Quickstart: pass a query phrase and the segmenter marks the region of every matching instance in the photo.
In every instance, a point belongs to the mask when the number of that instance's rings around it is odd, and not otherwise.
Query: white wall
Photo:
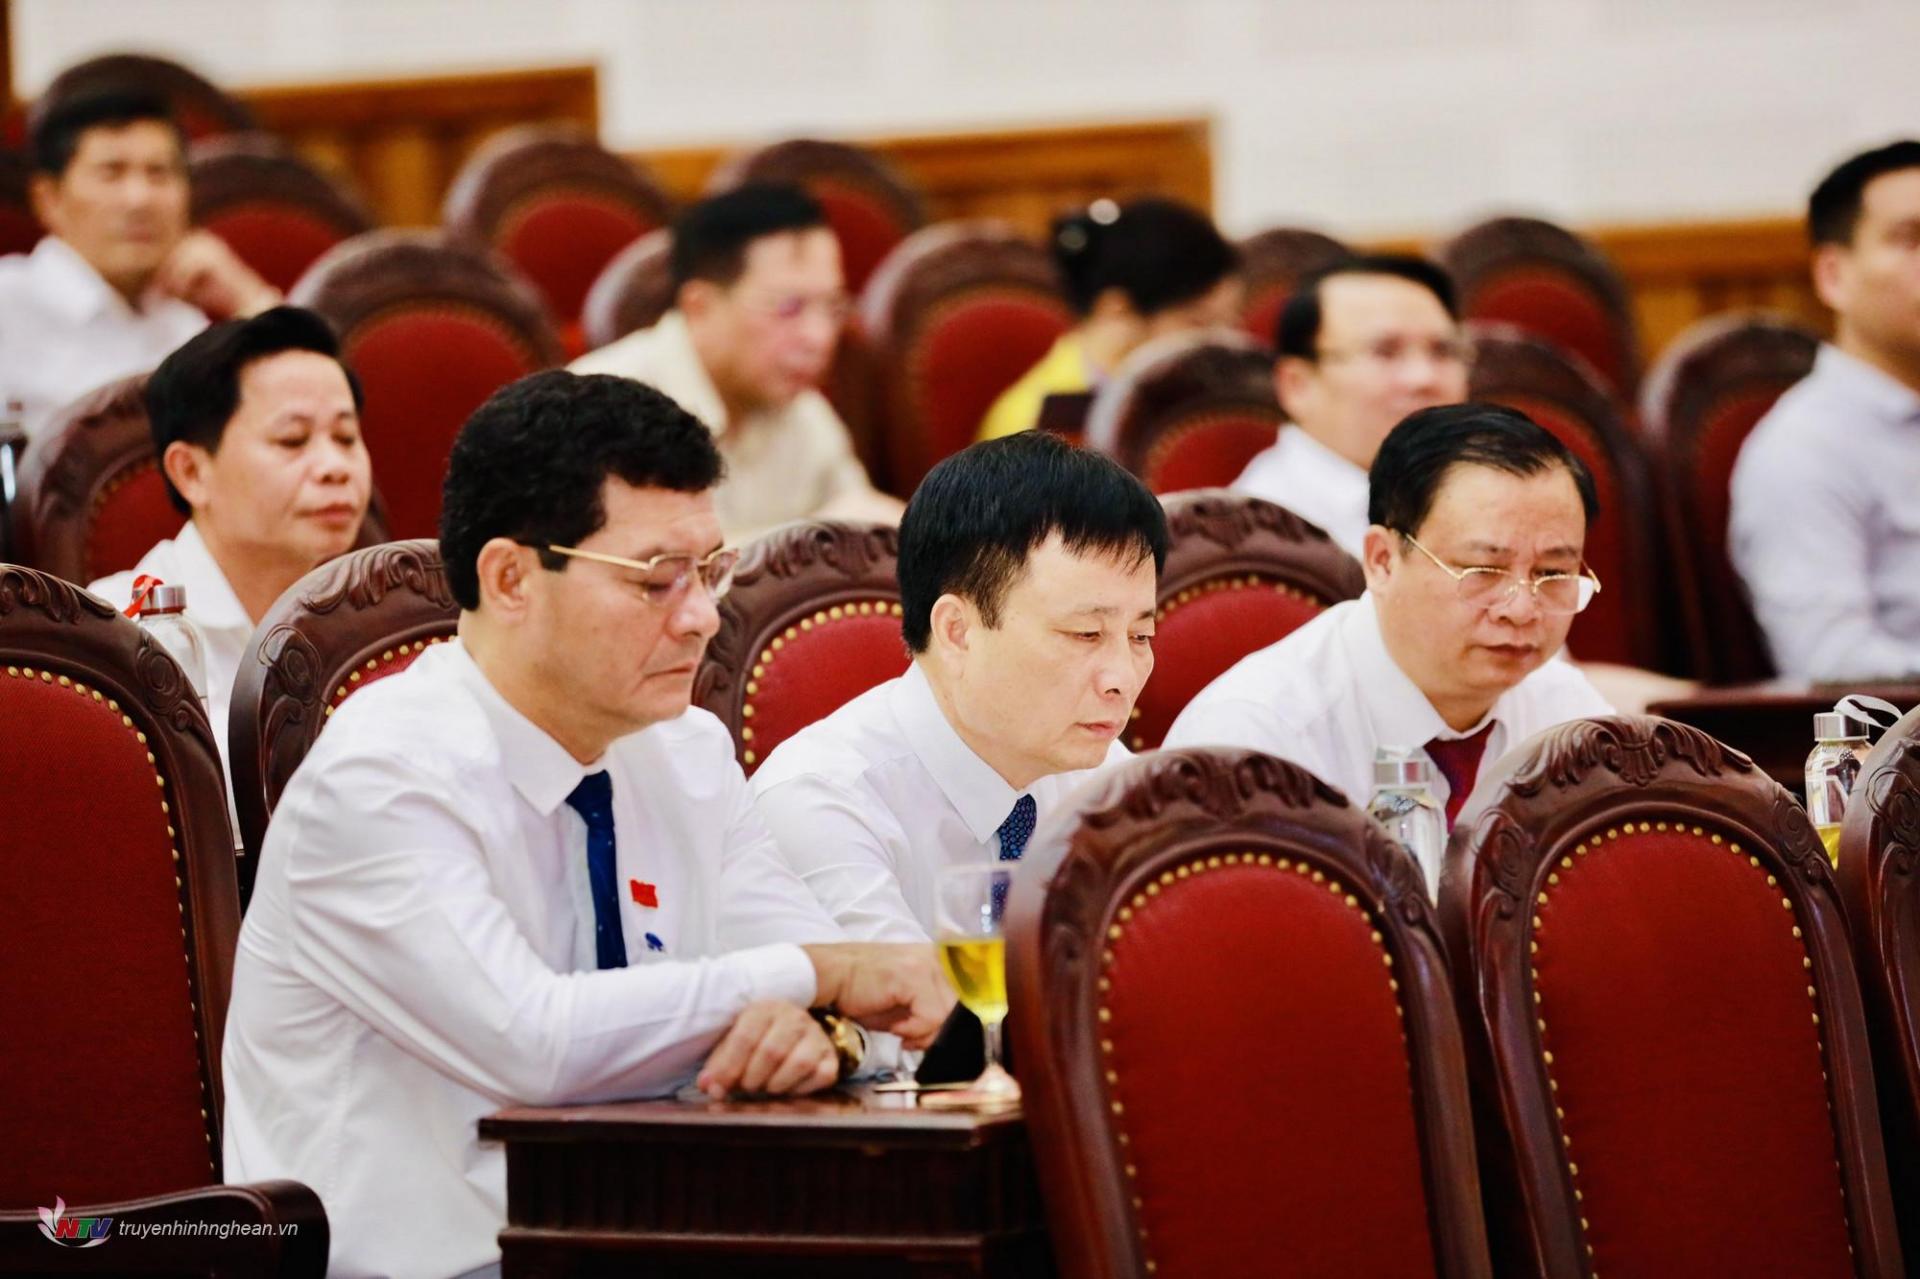
[[[1920,4],[1912,0],[12,0],[17,91],[29,95],[71,60],[134,47],[173,55],[231,86],[596,61],[602,71],[603,137],[616,147],[759,140],[805,132],[858,135],[1198,113],[1214,117],[1218,211],[1232,232],[1293,220],[1351,234],[1443,230],[1498,205],[1589,223],[1795,212],[1815,178],[1837,157],[1895,135],[1920,133]]]

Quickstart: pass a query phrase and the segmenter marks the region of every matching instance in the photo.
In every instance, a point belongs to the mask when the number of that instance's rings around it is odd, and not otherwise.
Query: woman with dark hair
[[[1121,206],[1105,198],[1055,222],[1050,242],[1070,301],[1080,321],[1041,360],[993,403],[982,424],[981,438],[994,438],[1034,427],[1046,396],[1089,391],[1141,343],[1167,333],[1236,322],[1241,298],[1238,254],[1205,215],[1174,200],[1144,197]]]

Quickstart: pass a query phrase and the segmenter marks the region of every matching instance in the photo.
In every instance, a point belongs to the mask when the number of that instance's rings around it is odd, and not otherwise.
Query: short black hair
[[[1595,484],[1587,468],[1562,441],[1521,412],[1502,406],[1470,402],[1421,409],[1407,416],[1385,438],[1369,473],[1369,521],[1406,535],[1416,535],[1428,515],[1447,472],[1456,465],[1481,465],[1526,478],[1560,466],[1568,471],[1576,485],[1589,527],[1600,512]]]
[[[675,290],[690,280],[705,280],[725,287],[735,282],[743,272],[746,252],[753,241],[774,234],[805,231],[829,226],[821,204],[797,185],[774,183],[749,183],[724,193],[704,199],[686,209],[673,224],[670,255],[671,282]]]
[[[33,107],[29,129],[33,170],[57,178],[63,175],[79,150],[84,133],[95,128],[120,128],[141,121],[154,121],[167,125],[174,133],[184,159],[186,137],[166,97],[156,92],[138,87],[114,85],[41,100]]]
[[[1170,538],[1162,505],[1138,479],[1108,457],[1074,446],[1047,432],[1029,431],[975,444],[935,465],[913,494],[900,524],[897,577],[901,593],[904,639],[914,653],[924,652],[930,639],[932,605],[950,592],[975,603],[988,627],[999,625],[999,608],[1035,548],[1057,532],[1068,551],[1152,559],[1157,574],[1164,566]]]
[[[1403,254],[1353,255],[1307,275],[1298,282],[1277,316],[1273,341],[1277,354],[1311,361],[1316,359],[1324,309],[1321,291],[1326,281],[1343,276],[1392,276],[1429,290],[1451,318],[1457,321],[1459,316],[1456,288],[1447,272],[1439,264],[1421,257]]]
[[[1856,155],[1843,162],[1822,180],[1811,194],[1808,207],[1808,231],[1813,247],[1825,245],[1848,246],[1852,243],[1862,211],[1865,189],[1875,179],[1888,173],[1920,167],[1920,141],[1904,139]]]
[[[143,395],[157,456],[162,458],[171,442],[180,441],[217,452],[227,426],[239,404],[241,375],[251,363],[289,351],[310,351],[335,359],[345,374],[357,413],[364,407],[361,384],[341,359],[338,339],[326,321],[313,311],[282,305],[247,318],[214,323],[170,353],[150,375]],[[191,513],[189,504],[165,476],[164,464],[161,469],[171,503],[183,514]]]
[[[1175,200],[1153,197],[1133,200],[1123,205],[1105,199],[1054,221],[1050,241],[1071,305],[1077,314],[1088,315],[1098,298],[1109,289],[1120,288],[1135,311],[1146,317],[1204,296],[1240,268],[1239,254],[1205,214]]]
[[[709,428],[661,391],[629,378],[602,374],[580,375],[556,368],[526,376],[498,390],[467,419],[454,443],[443,488],[440,548],[451,592],[464,610],[480,607],[477,555],[489,540],[502,537],[540,549],[540,560],[548,569],[563,570],[571,560],[543,549],[550,545],[574,546],[604,526],[604,483],[610,476],[632,485],[699,494],[716,486],[725,467]]]

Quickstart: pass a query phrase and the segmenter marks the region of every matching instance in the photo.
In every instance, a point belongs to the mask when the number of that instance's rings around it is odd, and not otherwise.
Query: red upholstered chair
[[[269,818],[283,790],[333,712],[354,690],[407,668],[425,649],[454,635],[459,611],[447,584],[437,541],[422,539],[387,543],[358,550],[313,570],[281,596],[262,619],[237,671],[229,721],[229,757],[245,858],[242,866],[243,898],[248,895]]]
[[[362,423],[378,484],[386,497],[392,533],[400,537],[436,536],[442,484],[452,442],[469,414],[505,383],[560,362],[563,350],[533,289],[492,256],[451,244],[434,232],[378,230],[339,245],[314,264],[288,299],[322,313],[340,334],[344,357],[360,377],[367,398]]]
[[[1587,532],[1586,559],[1601,580],[1602,590],[1588,609],[1574,619],[1567,643],[1580,659],[1623,663],[1648,668],[1664,666],[1661,615],[1654,601],[1665,601],[1665,581],[1653,548],[1659,544],[1660,510],[1653,496],[1644,456],[1620,405],[1581,361],[1509,325],[1478,324],[1469,326],[1476,357],[1470,380],[1470,396],[1521,410],[1564,442],[1593,474],[1602,512]]]
[[[708,194],[717,194],[750,182],[796,183],[809,191],[820,203],[840,243],[847,289],[858,294],[878,266],[899,243],[927,222],[921,194],[887,162],[870,151],[844,143],[796,138],[733,157],[721,165],[709,180]]]
[[[221,1048],[240,914],[220,761],[206,717],[176,664],[144,630],[71,584],[20,566],[0,565],[0,787],[9,813],[0,852],[7,883],[5,928],[0,928],[0,1004],[12,1029],[0,1058],[0,1268],[10,1273],[86,1269],[97,1273],[322,1274],[328,1249],[324,1212],[312,1190],[290,1182],[221,1188]],[[39,1237],[40,1213],[59,1197],[69,1218],[267,1222],[298,1226],[286,1238],[174,1240],[170,1249],[112,1240],[85,1260]]]
[[[1273,390],[1273,355],[1269,348],[1232,329],[1170,335],[1141,346],[1098,388],[1087,418],[1086,444],[1117,459],[1157,493],[1231,485],[1256,454],[1273,445],[1284,416]]]
[[[1717,682],[1743,682],[1771,677],[1774,666],[1727,552],[1731,473],[1744,439],[1782,393],[1811,370],[1819,345],[1818,336],[1787,316],[1747,313],[1709,318],[1690,328],[1670,345],[1647,376],[1642,403],[1643,434],[1667,487],[1671,562],[1675,571],[1696,673]]]
[[[719,717],[733,734],[740,762],[749,775],[780,742],[873,686],[902,674],[908,666],[896,578],[897,530],[887,525],[832,521],[800,521],[777,528],[747,545],[730,594],[720,603],[720,625],[696,677],[692,701]]]
[[[1689,726],[1648,716],[1572,721],[1535,737],[1484,770],[1452,834],[1438,895],[1465,1025],[1486,1055],[1483,1149],[1511,1156],[1517,1199],[1488,1182],[1489,1202],[1509,1202],[1525,1220],[1509,1237],[1529,1242],[1536,1272],[1550,1275],[1888,1277],[1902,1274],[1859,989],[1828,859],[1803,810],[1747,758]]]
[[[1636,392],[1639,375],[1639,339],[1627,290],[1614,265],[1589,241],[1553,223],[1527,217],[1496,217],[1466,229],[1440,248],[1438,255],[1459,289],[1463,319],[1510,323],[1588,362],[1609,390],[1626,400]]]
[[[1264,500],[1220,490],[1194,490],[1164,498],[1172,545],[1159,584],[1153,673],[1137,701],[1127,743],[1134,750],[1157,748],[1180,711],[1204,688],[1242,658],[1283,638],[1335,602],[1355,598],[1366,588],[1361,566],[1320,530],[1286,510]]]
[[[1175,750],[1134,759],[1082,790],[1037,832],[1017,872],[1006,915],[1011,1031],[1056,1257],[1067,1279],[1149,1275],[1260,1276],[1486,1276],[1489,1271],[1461,1037],[1437,924],[1415,861],[1336,791],[1298,767],[1255,752]]]
[[[44,233],[33,211],[29,191],[31,163],[24,152],[0,145],[0,256],[30,252]]]
[[[941,224],[915,233],[886,260],[860,298],[860,321],[875,352],[895,490],[909,493],[936,462],[972,443],[991,403],[1038,362],[1074,322],[1048,252],[1003,222],[981,220]]]
[[[670,259],[672,242],[670,228],[663,227],[647,233],[626,246],[605,265],[588,290],[580,312],[583,342],[588,351],[606,346],[626,335],[652,326],[675,305]]]
[[[78,92],[90,92],[109,87],[132,87],[164,96],[189,139],[196,140],[258,128],[249,108],[193,70],[167,59],[145,54],[104,54],[74,65],[61,72],[40,94],[35,105],[56,100]]]
[[[1319,232],[1298,228],[1272,228],[1241,240],[1237,246],[1241,257],[1245,294],[1241,325],[1250,336],[1265,344],[1274,345],[1278,317],[1299,279],[1351,257],[1354,251],[1341,242]]]
[[[374,227],[373,217],[357,197],[274,138],[256,133],[211,138],[192,145],[188,158],[194,223],[220,236],[253,269],[282,292],[289,290],[312,263],[334,245]]]
[[[442,223],[452,237],[497,251],[538,288],[574,356],[587,349],[580,330],[583,303],[596,278],[622,249],[671,220],[672,202],[663,189],[634,163],[605,149],[583,131],[573,126],[533,125],[509,129],[491,138],[473,153],[451,184],[443,203]]]

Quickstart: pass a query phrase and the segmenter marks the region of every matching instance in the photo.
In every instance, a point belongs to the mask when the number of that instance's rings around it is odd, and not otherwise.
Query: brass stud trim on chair
[[[833,605],[818,609],[796,623],[786,626],[761,650],[744,683],[740,715],[743,725],[740,730],[741,756],[744,765],[750,766],[759,762],[759,751],[745,744],[754,741],[754,732],[743,724],[756,716],[754,699],[761,691],[761,683],[787,641],[797,639],[801,633],[824,627],[830,623],[859,616],[902,616],[902,605],[886,600],[865,600]]]
[[[363,671],[372,672],[402,657],[423,652],[428,647],[447,642],[453,636],[436,636],[409,644],[402,644],[393,649],[386,650],[377,658],[367,659],[362,668],[352,671],[347,678],[348,682],[343,683],[336,688],[329,702],[323,709],[323,718],[331,717],[355,686],[363,681]]]

